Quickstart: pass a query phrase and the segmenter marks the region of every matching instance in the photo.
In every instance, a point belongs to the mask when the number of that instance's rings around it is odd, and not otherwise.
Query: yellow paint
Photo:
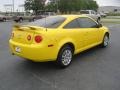
[[[106,32],[109,32],[109,30],[105,27],[104,26],[100,28],[88,28],[66,29],[62,28],[71,21],[79,17],[85,17],[87,16],[77,15],[62,15],[60,16],[65,17],[67,18],[65,22],[60,26],[59,27],[54,29],[55,28],[47,28],[47,32],[45,28],[33,26],[27,26],[23,26],[18,29],[19,28],[14,27],[12,33],[14,33],[14,37],[9,40],[10,48],[12,53],[16,55],[24,58],[29,59],[36,62],[54,61],[57,59],[58,53],[62,46],[67,43],[71,43],[74,45],[75,49],[74,54],[76,54],[93,47],[102,43],[103,39],[104,36]],[[36,43],[34,39],[36,35],[38,35],[42,36],[43,39],[41,43]],[[32,36],[30,41],[27,40],[27,36],[30,35]],[[30,28],[28,27],[32,27],[36,29],[37,30],[30,30]],[[16,48],[20,49],[20,51],[18,52],[16,52]],[[52,45],[54,46],[49,47],[47,46]]]

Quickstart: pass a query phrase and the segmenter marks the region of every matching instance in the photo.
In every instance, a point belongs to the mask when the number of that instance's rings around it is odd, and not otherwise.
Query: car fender
[[[59,41],[58,46],[57,52],[58,54],[60,50],[64,45],[68,44],[72,44],[74,46],[74,50],[76,50],[76,46],[74,40],[70,38],[66,38],[66,39]]]
[[[109,29],[106,27],[104,26],[100,28],[102,31],[101,42],[103,39],[105,34],[108,33],[110,35]]]

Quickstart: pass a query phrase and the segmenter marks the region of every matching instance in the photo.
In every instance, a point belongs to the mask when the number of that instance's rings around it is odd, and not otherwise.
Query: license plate
[[[21,48],[19,47],[15,47],[15,51],[19,53],[21,52]]]

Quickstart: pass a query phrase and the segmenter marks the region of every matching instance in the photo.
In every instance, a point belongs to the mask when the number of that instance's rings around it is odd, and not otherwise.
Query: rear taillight
[[[35,35],[35,41],[36,43],[40,43],[43,39],[41,36],[37,35],[36,37]]]
[[[14,38],[14,33],[12,33],[11,36],[11,38]]]
[[[31,35],[28,35],[27,38],[28,41],[32,40],[31,39]]]

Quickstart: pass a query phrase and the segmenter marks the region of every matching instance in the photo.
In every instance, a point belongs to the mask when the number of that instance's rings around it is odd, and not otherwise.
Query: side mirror
[[[103,25],[100,23],[98,23],[97,28],[101,28]]]

